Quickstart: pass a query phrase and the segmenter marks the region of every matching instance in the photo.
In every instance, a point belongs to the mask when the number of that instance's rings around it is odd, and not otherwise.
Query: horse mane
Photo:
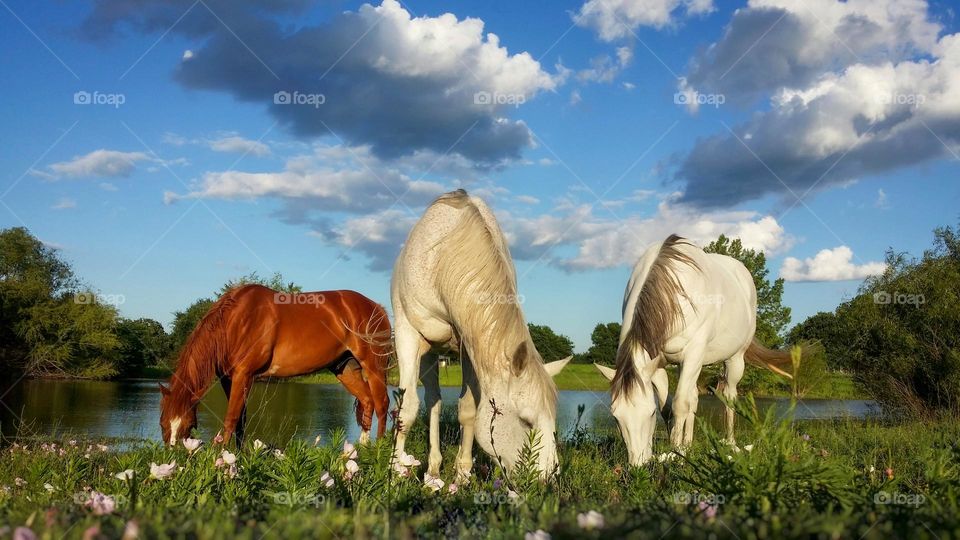
[[[507,359],[507,367],[515,377],[528,375],[548,409],[555,411],[557,388],[537,357],[519,301],[515,271],[505,237],[496,222],[489,224],[478,206],[463,189],[439,196],[433,204],[443,204],[461,211],[461,219],[436,247],[439,253],[435,284],[448,310],[455,318],[461,343],[466,344],[477,357],[471,359],[479,376],[489,376],[498,366],[498,359]]]
[[[227,314],[236,304],[238,293],[250,286],[246,285],[233,288],[222,295],[210,308],[190,335],[180,352],[176,369],[170,381],[171,397],[182,405],[192,406],[200,400],[224,361],[226,353],[226,328],[225,319]]]
[[[682,314],[681,297],[689,299],[672,266],[676,264],[686,264],[698,270],[700,266],[690,256],[679,249],[683,245],[692,245],[685,239],[673,233],[662,243],[656,256],[643,278],[641,288],[637,298],[629,331],[617,351],[615,376],[612,381],[612,392],[615,399],[622,394],[628,396],[638,376],[633,357],[634,352],[642,348],[653,359],[661,353],[666,341]]]

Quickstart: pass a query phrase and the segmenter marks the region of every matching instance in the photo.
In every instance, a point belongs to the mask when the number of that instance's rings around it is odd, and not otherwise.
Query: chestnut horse
[[[242,444],[246,400],[254,379],[266,377],[289,377],[307,374],[326,368],[334,372],[339,380],[356,399],[356,417],[363,431],[362,441],[368,440],[374,409],[378,418],[378,437],[384,433],[387,419],[388,397],[385,374],[392,349],[390,324],[384,308],[361,294],[349,290],[300,293],[282,293],[260,285],[244,285],[228,291],[211,307],[182,348],[176,369],[167,386],[159,385],[162,393],[160,423],[164,441],[172,445],[187,437],[197,424],[197,406],[215,377],[219,379],[228,399],[222,434],[224,444],[236,433],[238,445]]]

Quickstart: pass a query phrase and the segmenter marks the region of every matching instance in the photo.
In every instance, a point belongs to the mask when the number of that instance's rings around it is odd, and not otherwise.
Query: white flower
[[[355,460],[357,457],[357,453],[354,445],[346,441],[345,440],[343,447],[343,457],[350,460]]]
[[[587,512],[578,514],[577,521],[580,528],[589,530],[603,528],[605,525],[605,519],[603,515],[593,510]]]
[[[451,494],[456,494],[458,491],[458,487],[456,483],[450,483],[448,487],[448,492]]]
[[[261,450],[266,447],[265,443],[264,443],[259,439],[255,439],[253,443],[253,449],[257,451]]]
[[[150,477],[161,480],[170,476],[173,474],[176,468],[176,461],[173,461],[168,464],[162,464],[150,463]]]
[[[43,486],[46,490],[46,491],[51,492],[55,491],[56,489],[54,486],[48,483],[44,483]]]
[[[525,535],[525,540],[551,540],[551,535],[541,529],[537,530],[532,532],[527,532]]]
[[[662,453],[657,456],[657,461],[661,463],[668,462],[675,460],[677,456],[674,452],[667,452],[666,453]]]
[[[753,444],[748,444],[750,445],[744,445],[743,449],[748,452],[750,452],[753,450],[754,446]]]
[[[335,482],[332,476],[328,472],[324,472],[322,476],[321,475],[321,480],[328,489],[334,486]]]
[[[236,463],[236,455],[226,450],[224,450],[221,455],[221,457],[226,465],[232,465]]]
[[[346,470],[352,473],[355,473],[359,471],[359,466],[355,460],[351,459],[347,461],[345,466]]]
[[[123,471],[115,474],[114,475],[115,478],[126,481],[127,480],[131,480],[134,476],[136,472],[132,469],[127,469]]]
[[[277,459],[283,459],[285,456],[283,452],[279,449],[274,449],[273,454]]]
[[[96,491],[92,491],[85,505],[90,509],[94,515],[101,516],[113,513],[116,507],[115,501],[112,497]]]
[[[317,446],[320,444],[321,440],[321,436],[319,433],[314,440],[314,445]]]
[[[183,445],[191,454],[197,450],[201,446],[202,442],[201,440],[192,438],[187,438],[182,441]]]
[[[405,453],[401,453],[398,457],[399,463],[405,467],[414,467],[418,466],[422,463],[411,455]]]
[[[435,477],[428,473],[424,474],[424,485],[430,489],[434,492],[437,492],[441,490],[445,484],[441,478]]]
[[[512,490],[508,489],[507,492],[508,497],[512,500],[516,500],[519,498],[519,494],[516,492]]]

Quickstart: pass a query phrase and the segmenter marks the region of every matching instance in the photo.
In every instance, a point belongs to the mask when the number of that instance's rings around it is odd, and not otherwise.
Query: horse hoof
[[[359,439],[359,444],[364,445],[368,444],[370,441],[370,436],[368,431],[363,431],[360,436]]]

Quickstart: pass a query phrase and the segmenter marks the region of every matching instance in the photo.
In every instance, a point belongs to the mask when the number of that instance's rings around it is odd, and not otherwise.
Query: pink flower
[[[215,468],[219,468],[223,467],[225,463],[222,457],[217,457],[215,461]]]
[[[234,465],[236,462],[236,455],[226,450],[224,450],[221,455],[223,462],[228,465]]]
[[[343,447],[343,457],[350,460],[354,460],[357,459],[357,453],[354,445],[346,441],[345,440]]]
[[[30,528],[24,527],[17,527],[14,532],[13,536],[13,540],[36,540],[37,538],[34,532]]]
[[[188,451],[191,454],[195,452],[202,444],[202,440],[191,438],[187,438],[182,441],[183,445]]]
[[[150,477],[156,479],[161,480],[170,476],[175,472],[176,466],[176,462],[175,460],[168,464],[162,464],[150,463]]]
[[[217,435],[214,437],[213,442],[216,444],[221,444],[225,441],[222,435],[222,432],[218,431]]]
[[[255,439],[253,443],[253,448],[255,451],[259,451],[265,448],[266,444],[262,441],[259,439]]]
[[[234,464],[230,464],[226,471],[226,476],[231,479],[236,477],[238,473],[238,469],[236,465]]]
[[[324,472],[322,476],[321,475],[321,480],[328,489],[334,486],[335,482],[334,480],[328,472]]]
[[[110,514],[115,510],[116,505],[114,500],[112,497],[96,491],[92,491],[85,505],[92,510],[93,514],[99,516]]]
[[[578,514],[577,521],[580,528],[588,530],[604,528],[605,524],[605,519],[603,515],[593,510],[587,512]]]
[[[27,484],[25,480],[19,477],[16,477],[14,481],[15,485],[18,487],[22,487],[26,485]]]
[[[441,490],[445,484],[441,478],[435,477],[428,473],[424,474],[424,486],[430,489],[435,493]]]
[[[349,459],[345,465],[345,470],[344,477],[349,480],[359,471],[359,465],[353,459]]]
[[[528,532],[524,535],[525,540],[550,540],[552,535],[541,529],[537,530],[532,532]]]
[[[458,491],[458,487],[456,483],[450,483],[448,487],[448,492],[452,495],[457,493]]]

